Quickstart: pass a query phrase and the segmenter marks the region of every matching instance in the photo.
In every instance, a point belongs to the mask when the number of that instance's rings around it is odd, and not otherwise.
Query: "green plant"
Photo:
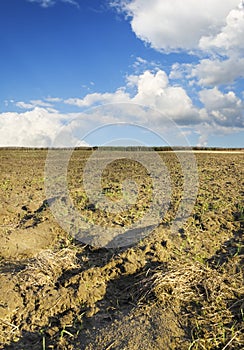
[[[46,345],[45,330],[43,329],[41,329],[40,332],[42,336],[42,350],[46,350]]]
[[[70,332],[65,329],[67,327],[65,326],[64,326],[60,333],[60,336],[61,340],[64,336],[64,334],[66,334],[70,336],[70,337],[74,337],[74,335]]]

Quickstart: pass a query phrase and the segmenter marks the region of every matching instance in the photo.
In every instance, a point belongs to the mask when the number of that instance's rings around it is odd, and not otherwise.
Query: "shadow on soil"
[[[3,273],[17,273],[25,269],[27,265],[28,262],[19,261],[21,262],[16,261],[12,262],[13,261],[6,261],[0,265],[0,274]]]
[[[151,263],[143,267],[141,271],[131,275],[123,275],[116,279],[108,282],[105,295],[103,299],[97,302],[94,309],[81,306],[78,314],[82,315],[82,326],[80,323],[79,335],[72,337],[67,334],[76,334],[78,328],[77,321],[77,310],[68,310],[49,319],[48,326],[42,328],[35,332],[23,331],[21,339],[17,342],[13,342],[9,345],[5,345],[4,349],[9,350],[24,350],[33,349],[38,350],[49,349],[66,349],[61,345],[57,345],[62,337],[62,331],[64,328],[61,323],[63,318],[72,311],[72,325],[66,328],[68,333],[64,332],[63,337],[68,338],[68,344],[72,344],[75,349],[85,349],[88,344],[93,341],[100,330],[114,322],[115,320],[119,320],[128,315],[133,308],[137,307],[138,302],[142,296],[142,280],[145,279],[145,274],[149,277],[158,266],[162,269],[162,263]],[[50,329],[57,329],[56,334],[52,334],[52,340],[49,334]],[[60,281],[66,279],[70,276],[62,275]]]
[[[216,268],[225,264],[228,260],[237,255],[244,255],[244,246],[243,231],[243,227],[241,227],[241,229],[235,232],[232,238],[224,242],[219,250],[210,258],[206,260],[212,268]],[[244,263],[244,257],[240,262]],[[239,264],[242,265],[243,267],[243,264]]]
[[[74,348],[84,350],[88,344],[92,343],[101,329],[111,325],[114,321],[123,319],[128,314],[140,303],[142,287],[141,289],[142,281],[150,277],[158,266],[162,269],[162,263],[155,263],[154,265],[150,262],[143,267],[139,272],[129,275],[122,275],[118,278],[108,282],[104,298],[96,303],[94,310],[87,309],[86,307],[80,308],[79,314],[83,315],[78,335],[77,334],[77,329],[76,319],[77,311],[69,310],[62,314],[58,314],[50,319],[47,326],[35,332],[28,332],[23,330],[22,336],[20,340],[4,347],[7,350],[25,350],[32,349],[36,350],[49,349],[66,349],[67,344],[72,344]],[[243,224],[240,230],[237,231],[232,238],[224,242],[221,247],[211,258],[207,259],[209,266],[214,269],[222,265],[234,256],[244,254],[243,241]],[[97,266],[101,266],[106,262],[101,259],[100,264],[95,263],[105,254],[104,259],[107,261],[113,257],[114,251],[105,249],[100,249],[92,251],[91,247],[87,246],[86,249],[93,264]],[[64,316],[71,312],[72,325],[66,329],[68,333],[62,332],[64,328],[61,323]],[[191,330],[182,327],[186,339],[190,339]],[[70,277],[70,271],[68,275],[61,275],[60,282]],[[61,338],[66,338],[66,345],[60,345],[64,339]],[[150,300],[144,298],[143,302],[146,303]],[[49,330],[54,330],[52,335]],[[165,271],[168,267],[165,263]],[[77,272],[73,270],[73,275]],[[236,317],[235,309],[233,313]]]

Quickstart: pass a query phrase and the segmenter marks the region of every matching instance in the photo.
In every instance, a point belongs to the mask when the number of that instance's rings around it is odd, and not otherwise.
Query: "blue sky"
[[[173,133],[172,128],[185,137],[185,142],[191,145],[233,147],[243,147],[244,125],[243,99],[244,95],[244,9],[243,2],[238,0],[184,0],[164,0],[134,0],[130,1],[120,0],[0,0],[0,41],[1,53],[0,76],[1,81],[0,98],[0,146],[50,146],[67,127],[67,143],[85,142],[85,136],[103,125],[104,132],[107,124],[132,123],[162,135],[162,144],[169,143],[164,136]],[[111,140],[126,137],[129,128],[115,128],[113,133],[110,125],[105,133],[111,133]],[[159,139],[143,140],[138,128],[132,126],[130,135],[144,143],[159,144]],[[103,144],[101,131],[93,133],[93,143]],[[173,147],[183,140],[171,137],[170,142]],[[73,135],[71,124],[75,125],[80,134]]]

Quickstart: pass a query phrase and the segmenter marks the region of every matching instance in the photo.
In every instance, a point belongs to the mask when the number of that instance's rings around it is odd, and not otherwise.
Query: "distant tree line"
[[[0,147],[0,149],[5,150],[17,150],[30,151],[37,150],[35,151],[42,150],[78,150],[84,150],[88,151],[95,150],[108,150],[115,151],[119,150],[128,151],[144,151],[148,150],[161,151],[165,151],[188,150],[198,150],[227,151],[234,151],[232,150],[243,151],[244,149],[244,148],[218,147],[213,147],[187,146],[189,147],[181,146],[171,146],[173,147],[167,146],[94,146],[88,147],[90,146],[82,147],[65,147],[59,148],[49,147],[51,148],[45,147],[23,147],[9,146],[7,147]]]

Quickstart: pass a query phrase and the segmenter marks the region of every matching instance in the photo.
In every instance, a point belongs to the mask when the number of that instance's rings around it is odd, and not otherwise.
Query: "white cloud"
[[[51,108],[52,106],[53,105],[48,102],[47,102],[40,100],[29,100],[31,101],[27,103],[22,101],[18,101],[16,102],[16,106],[23,109],[32,109],[36,107],[49,107]]]
[[[75,6],[79,8],[79,5],[78,1],[72,0],[61,0],[62,2],[70,4]]]
[[[45,100],[52,103],[61,102],[62,102],[62,99],[58,97],[52,97],[48,96],[50,97],[45,98]]]
[[[33,104],[29,103],[26,103],[22,101],[18,101],[17,103],[16,101],[16,106],[23,109],[33,109],[34,105],[33,107]]]
[[[152,72],[148,71],[145,72],[138,77],[137,88],[137,92],[135,96],[131,99],[132,102],[149,106],[158,110],[162,113],[176,121],[182,124],[193,123],[198,123],[200,115],[199,114],[197,108],[194,107],[190,98],[182,87],[174,86],[170,86],[167,74],[164,71],[160,70],[153,74]]]
[[[233,82],[244,75],[244,61],[243,57],[244,51],[244,3],[239,0],[183,0],[150,0],[118,0],[111,3],[114,4],[130,18],[131,26],[137,37],[149,44],[156,50],[165,52],[184,51],[197,54],[201,58],[198,64],[192,64],[192,72],[188,73],[190,69],[189,65],[183,64],[173,65],[170,79],[179,79],[186,78],[191,80],[193,77],[198,84],[205,86],[213,86],[221,84],[229,84]]]
[[[77,106],[80,107],[90,107],[98,104],[115,103],[128,102],[129,100],[129,95],[125,92],[123,88],[122,88],[115,90],[115,93],[94,93],[86,95],[83,99],[77,98],[72,98],[65,100],[64,99],[64,103]]]
[[[194,67],[191,75],[199,80],[200,85],[214,86],[216,85],[233,83],[238,78],[244,78],[244,60],[243,56],[244,52],[244,6],[242,3],[238,8],[231,10],[226,19],[226,23],[216,35],[203,36],[200,41],[199,48],[204,51],[208,52],[213,55],[207,59],[202,59],[199,64]],[[223,59],[223,55],[226,57]]]
[[[52,146],[53,142],[57,135],[62,129],[62,138],[59,142],[59,146],[67,146],[74,145],[80,140],[74,138],[72,132],[70,132],[69,122],[76,117],[76,115],[55,113],[43,108],[35,107],[32,111],[28,111],[21,113],[8,112],[8,113],[0,113],[0,147],[14,146],[19,147],[47,147]]]
[[[35,2],[39,4],[40,4],[41,7],[46,8],[54,5],[56,1],[54,0],[26,0],[30,2]]]
[[[48,102],[47,102],[40,100],[30,100],[30,101],[33,105],[34,106],[47,107],[51,107],[52,105]]]
[[[217,35],[213,35],[203,36],[200,41],[199,44],[200,49],[205,50],[203,51],[210,50],[220,53],[229,55],[233,52],[237,53],[243,52],[244,46],[244,39],[243,41],[244,33],[244,6],[242,2],[239,7],[232,10],[230,12],[226,18],[226,24]]]
[[[27,0],[27,1],[40,4],[41,7],[46,8],[50,7],[54,5],[58,2],[61,2],[73,5],[77,7],[79,7],[79,3],[77,1],[73,0]]]
[[[224,94],[217,88],[209,89],[205,89],[199,92],[199,98],[204,107],[196,107],[184,88],[180,86],[171,85],[167,75],[164,71],[160,70],[153,72],[148,70],[139,75],[132,75],[127,77],[127,87],[133,87],[133,94],[127,92],[126,87],[119,89],[113,93],[106,93],[102,94],[98,93],[90,94],[86,95],[83,99],[70,99],[65,102],[81,107],[91,108],[100,104],[116,104],[125,103],[125,108],[128,108],[126,104],[135,104],[147,106],[161,113],[156,113],[156,120],[152,114],[144,114],[140,108],[132,111],[126,120],[121,120],[120,116],[113,118],[110,116],[93,116],[93,122],[101,122],[132,121],[149,125],[153,124],[158,126],[163,125],[165,117],[171,119],[181,126],[188,126],[193,127],[200,124],[213,125],[218,125],[222,127],[239,128],[243,128],[243,103],[232,90]],[[123,107],[117,106],[118,110]],[[120,115],[126,116],[124,112]]]
[[[0,114],[0,134],[1,146],[31,146],[35,147],[40,146],[46,147],[46,146],[50,145],[52,140],[55,135],[55,131],[57,127],[60,123],[56,115],[50,115],[50,113],[44,109],[36,107],[34,110],[22,113],[4,113]]]
[[[123,0],[119,1],[112,1],[112,4],[115,4],[127,14],[131,19],[131,25],[132,29],[139,38],[148,43],[154,48],[158,50],[171,51],[182,49],[187,50],[197,49],[200,41],[203,36],[216,35],[224,25],[225,19],[231,10],[239,4],[239,0],[184,0],[163,0],[138,0],[126,1]]]
[[[83,134],[104,123],[123,122],[134,122],[148,126],[157,125],[159,128],[164,126],[168,117],[182,125],[191,125],[201,122],[202,117],[197,108],[194,107],[190,98],[183,88],[170,85],[167,74],[161,70],[153,73],[148,70],[137,76],[128,77],[126,86],[118,89],[114,92],[108,93],[99,93],[87,94],[83,99],[77,98],[71,98],[64,101],[64,103],[81,107],[80,120],[69,122],[79,114],[61,114],[51,108],[51,103],[40,100],[33,100],[29,103],[19,101],[16,105],[22,108],[32,108],[32,110],[19,113],[4,113],[0,114],[0,134],[1,146],[18,146],[47,147],[51,145],[57,134],[62,126],[67,124],[67,130],[65,132],[69,133],[69,127],[77,133]],[[128,86],[133,83],[134,91],[132,95],[127,91]],[[147,106],[153,108],[149,112],[139,105]],[[97,109],[93,107],[104,105],[104,108]],[[60,141],[66,143],[65,138],[61,137]],[[84,110],[88,110],[85,114]],[[78,141],[74,138],[74,142]]]
[[[145,71],[146,70],[150,70],[161,69],[162,65],[160,62],[158,62],[151,60],[147,60],[139,56],[137,56],[132,66],[133,70],[135,74],[139,74]]]
[[[53,140],[59,135],[58,143],[62,146],[74,146],[87,133],[96,128],[105,124],[122,122],[135,123],[148,127],[157,128],[158,132],[167,130],[168,121],[171,120],[185,129],[198,132],[200,141],[203,145],[209,134],[235,132],[244,128],[243,102],[236,95],[234,91],[223,93],[216,86],[212,89],[205,89],[199,92],[199,99],[203,105],[202,107],[195,106],[192,100],[183,87],[172,85],[166,72],[162,70],[152,71],[147,70],[141,74],[128,76],[126,80],[126,85],[111,93],[96,93],[88,94],[83,98],[72,98],[62,101],[68,105],[74,105],[80,107],[81,113],[72,113],[62,114],[50,107],[52,102],[59,102],[60,98],[48,98],[43,100],[31,100],[31,103],[17,102],[18,106],[26,109],[31,108],[33,110],[20,113],[0,113],[0,146],[16,146],[47,147],[52,146]],[[168,130],[167,134],[172,135],[172,145],[175,130]]]
[[[185,72],[184,65],[177,62],[173,64],[171,70],[169,77],[171,79],[176,80],[183,79],[185,74]]]
[[[229,126],[243,128],[244,126],[244,103],[237,97],[233,91],[229,91],[229,92],[225,94],[223,93],[215,87],[216,88],[203,90],[199,92],[199,96],[202,103],[204,104],[205,108],[211,119],[216,124],[228,127]]]
[[[137,87],[139,78],[139,75],[134,74],[132,75],[128,75],[126,78],[127,86],[130,87]]]
[[[239,132],[239,138],[241,134],[241,133],[240,129],[236,127],[231,128],[227,126],[220,125],[214,122],[210,123],[212,124],[202,124],[197,126],[195,130],[195,133],[200,136],[199,137],[197,146],[204,147],[208,146],[208,141],[210,136],[215,137],[221,137],[219,136],[225,137],[232,134],[238,134]],[[226,147],[230,147],[233,145],[229,144],[225,144]],[[239,147],[242,147],[241,143]],[[243,130],[242,133],[243,135]]]
[[[205,86],[214,86],[224,84],[229,84],[234,82],[238,78],[244,77],[244,58],[233,57],[225,60],[215,59],[204,59],[200,61],[200,63],[193,67],[190,76],[192,78],[197,78],[198,84]]]
[[[198,109],[194,107],[190,98],[182,87],[172,86],[169,83],[168,76],[164,71],[160,70],[154,73],[147,70],[145,72],[139,75],[132,75],[127,77],[127,87],[134,87],[134,94],[130,95],[126,90],[126,88],[121,88],[112,93],[95,93],[86,95],[83,99],[75,98],[71,98],[64,101],[65,103],[81,107],[92,107],[99,104],[118,103],[133,103],[148,106],[159,111],[168,117],[182,124],[193,123],[193,124],[201,122],[201,115],[199,114]]]

